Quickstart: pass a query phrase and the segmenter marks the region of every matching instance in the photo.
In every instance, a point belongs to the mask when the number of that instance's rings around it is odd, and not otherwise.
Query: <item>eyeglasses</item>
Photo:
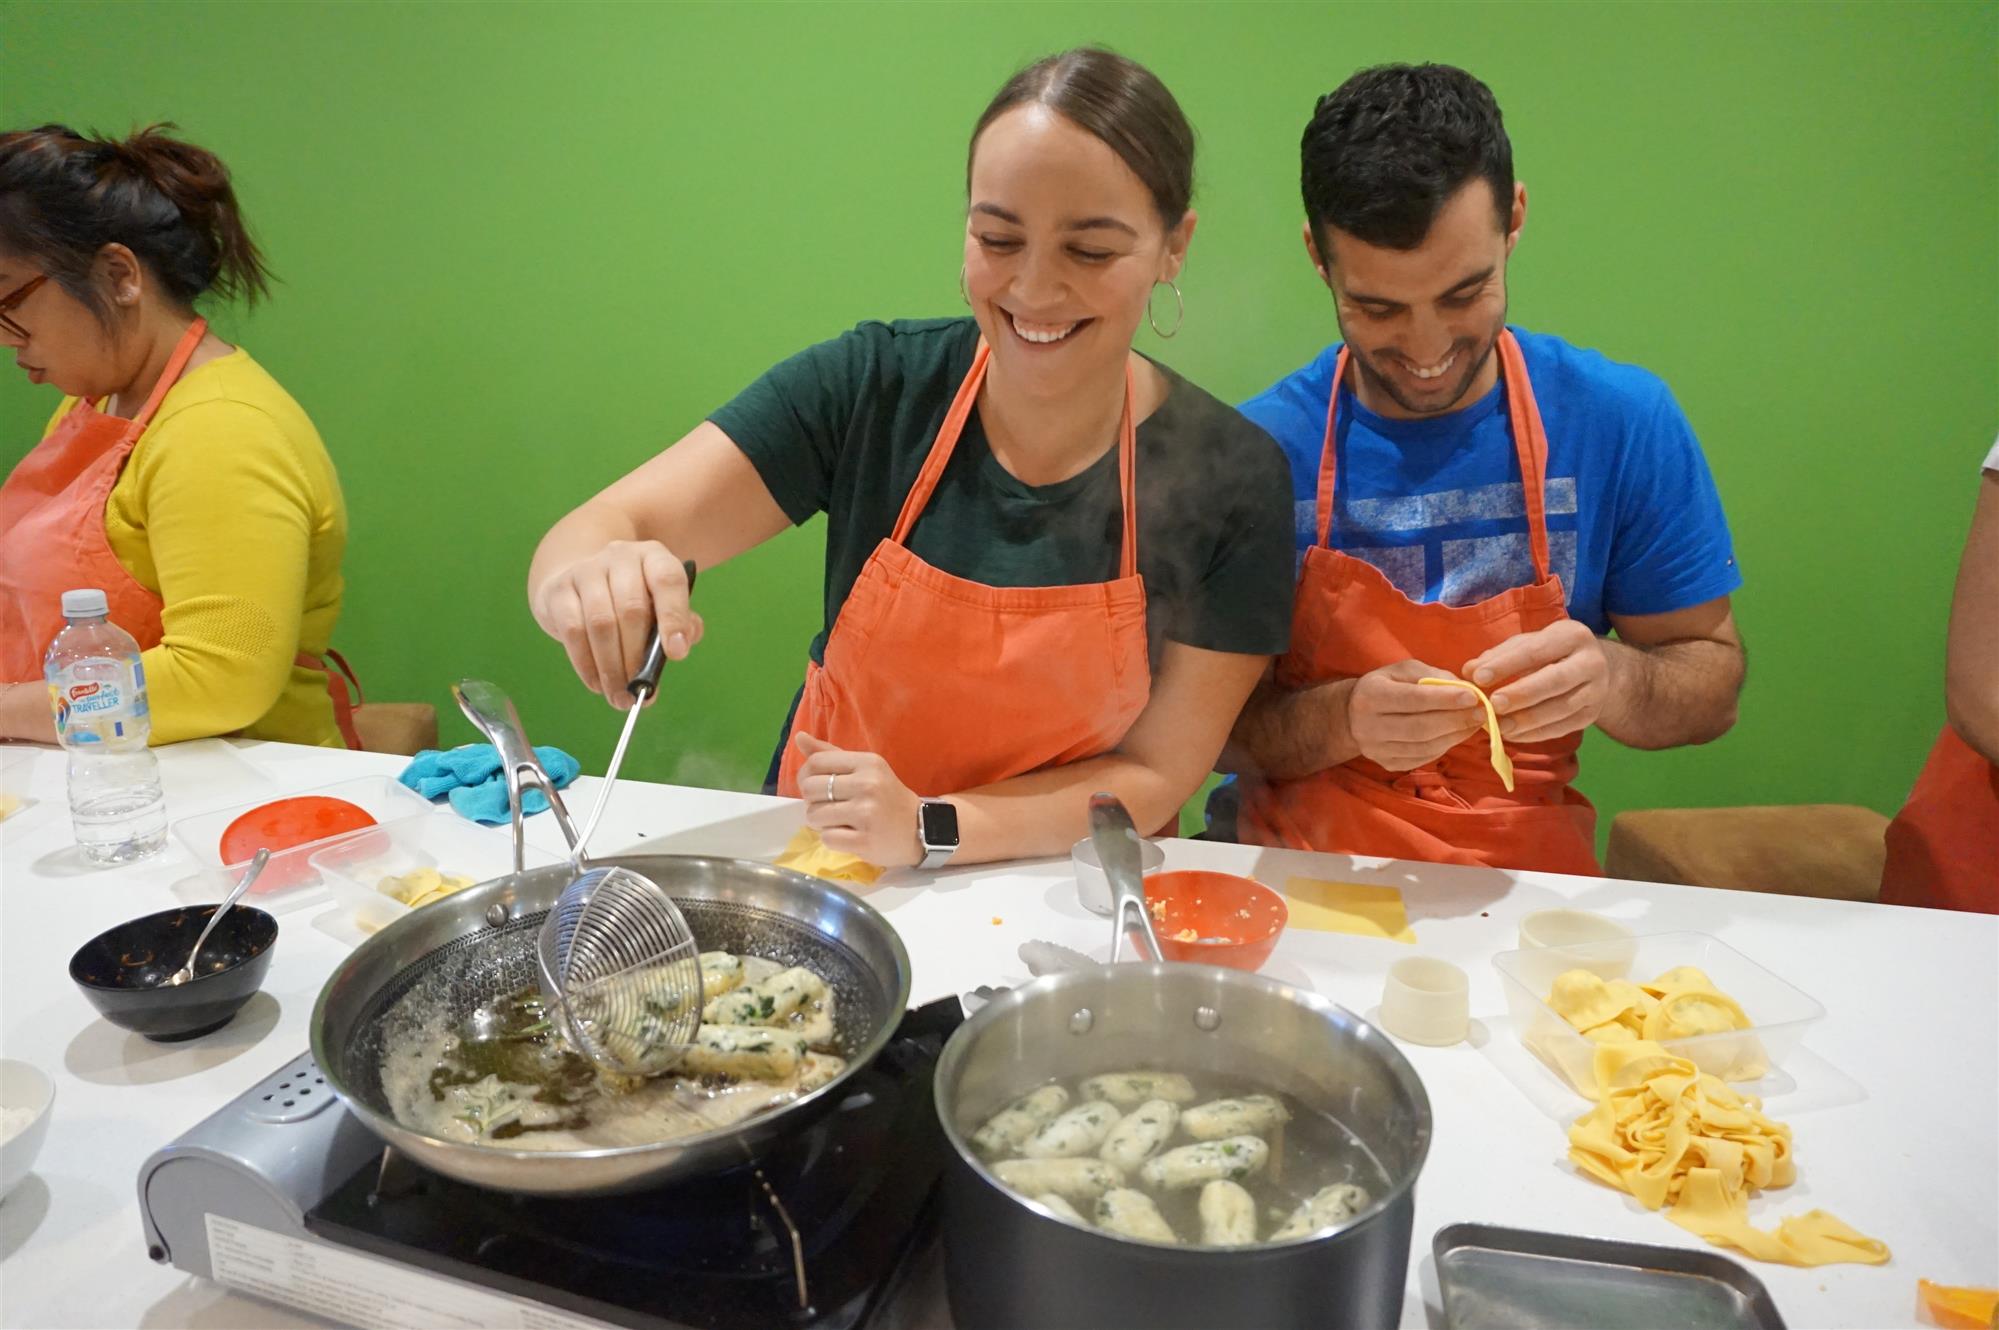
[[[15,338],[26,340],[31,334],[8,315],[17,308],[49,278],[46,273],[31,279],[4,296],[0,296],[0,329]]]

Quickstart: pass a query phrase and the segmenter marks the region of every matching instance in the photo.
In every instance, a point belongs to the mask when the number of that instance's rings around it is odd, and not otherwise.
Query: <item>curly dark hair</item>
[[[1323,248],[1328,241],[1323,228],[1331,227],[1378,247],[1409,251],[1420,246],[1442,205],[1475,176],[1489,183],[1501,232],[1509,225],[1514,187],[1512,153],[1499,108],[1488,86],[1464,70],[1447,65],[1387,64],[1361,70],[1318,101],[1301,143],[1301,187],[1306,215]]]

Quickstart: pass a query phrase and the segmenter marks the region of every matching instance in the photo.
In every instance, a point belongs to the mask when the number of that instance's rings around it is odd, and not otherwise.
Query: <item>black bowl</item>
[[[76,952],[69,965],[70,974],[92,1004],[111,1023],[159,1042],[193,1039],[226,1025],[262,984],[279,929],[274,918],[262,910],[240,904],[229,911],[205,943],[193,976],[183,986],[169,986],[166,981],[183,964],[217,906],[184,906],[123,923],[95,937]]]

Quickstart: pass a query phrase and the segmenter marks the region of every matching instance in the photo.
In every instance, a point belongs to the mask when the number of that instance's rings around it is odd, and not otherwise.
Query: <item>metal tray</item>
[[[1761,1281],[1737,1262],[1709,1252],[1465,1223],[1447,1226],[1434,1234],[1433,1251],[1448,1330],[1751,1330],[1785,1330],[1785,1324]]]

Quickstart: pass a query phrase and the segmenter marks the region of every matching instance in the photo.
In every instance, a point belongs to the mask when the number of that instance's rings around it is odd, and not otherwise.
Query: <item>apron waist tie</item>
[[[364,747],[354,720],[354,712],[365,700],[360,682],[346,659],[339,653],[329,647],[325,653],[325,659],[302,650],[294,656],[294,665],[324,672],[338,730],[347,748],[353,751],[361,751]]]

